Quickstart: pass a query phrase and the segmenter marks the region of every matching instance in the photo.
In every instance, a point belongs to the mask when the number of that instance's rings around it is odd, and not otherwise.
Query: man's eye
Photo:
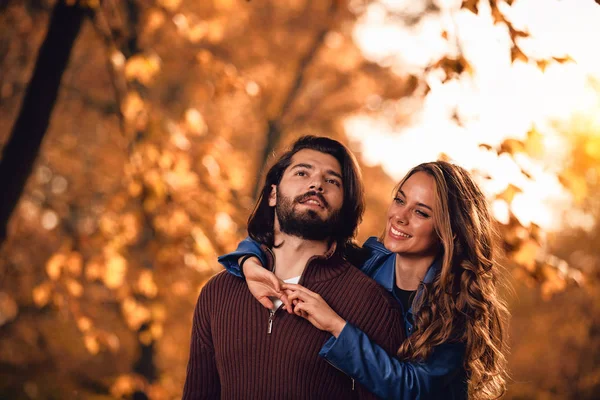
[[[306,173],[303,171],[297,171],[296,174],[298,176],[306,176]]]
[[[330,179],[326,181],[329,182],[327,183],[333,184],[339,187],[340,187],[340,185],[339,181],[332,179]]]

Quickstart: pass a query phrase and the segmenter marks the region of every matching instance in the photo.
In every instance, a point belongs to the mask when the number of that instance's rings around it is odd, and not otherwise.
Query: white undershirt
[[[273,297],[269,297],[272,301],[274,305],[273,311],[275,311],[283,304],[281,300],[279,298]],[[285,283],[289,283],[296,284],[299,282],[301,276],[297,276],[284,280]]]

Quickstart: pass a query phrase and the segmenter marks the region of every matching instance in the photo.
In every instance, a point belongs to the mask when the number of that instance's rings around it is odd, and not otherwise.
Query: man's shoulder
[[[215,293],[221,293],[223,289],[245,283],[242,279],[235,276],[231,274],[224,270],[216,274],[210,278],[202,288],[202,292],[206,294]]]

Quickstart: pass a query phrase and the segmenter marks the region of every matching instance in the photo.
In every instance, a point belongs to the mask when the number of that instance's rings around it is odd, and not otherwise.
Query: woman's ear
[[[277,193],[277,189],[276,185],[271,185],[271,191],[269,195],[269,206],[274,207],[276,204]]]

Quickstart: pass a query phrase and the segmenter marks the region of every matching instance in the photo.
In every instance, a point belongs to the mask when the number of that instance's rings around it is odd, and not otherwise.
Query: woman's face
[[[439,240],[435,230],[433,215],[438,211],[434,208],[435,200],[435,182],[433,177],[425,172],[419,171],[410,176],[399,189],[388,210],[387,217],[386,231],[384,237],[384,245],[389,250],[403,256],[427,256],[435,254],[439,248]]]

